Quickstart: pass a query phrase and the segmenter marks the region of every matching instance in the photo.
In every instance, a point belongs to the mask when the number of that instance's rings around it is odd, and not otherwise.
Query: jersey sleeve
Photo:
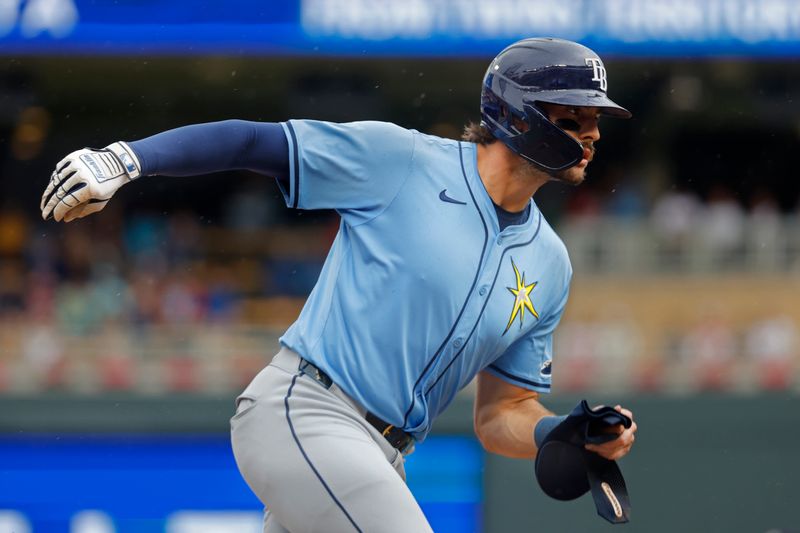
[[[290,172],[287,189],[285,185],[281,187],[287,206],[302,209],[335,209],[352,225],[366,222],[379,214],[391,203],[410,173],[414,147],[414,132],[393,124],[382,122],[358,122],[342,124],[308,120],[291,120],[283,124],[289,146]]]
[[[521,387],[539,392],[549,393],[551,389],[552,375],[553,334],[562,316],[568,298],[569,284],[567,284],[563,294],[554,311],[545,318],[538,328],[515,342],[497,359],[486,368],[488,372],[508,382]]]

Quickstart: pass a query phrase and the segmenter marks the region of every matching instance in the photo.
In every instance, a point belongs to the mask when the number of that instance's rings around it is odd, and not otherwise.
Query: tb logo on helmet
[[[592,81],[596,81],[600,83],[600,88],[603,92],[607,92],[607,77],[606,70],[602,62],[599,58],[586,58],[585,61],[587,66],[591,67],[593,70],[593,74]]]

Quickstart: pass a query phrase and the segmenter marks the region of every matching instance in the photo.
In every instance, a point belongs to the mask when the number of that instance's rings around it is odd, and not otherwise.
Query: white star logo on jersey
[[[511,260],[516,278],[516,288],[506,287],[515,297],[514,304],[509,321],[503,335],[509,330],[516,317],[519,316],[519,324],[521,329],[524,321],[525,309],[529,310],[534,317],[539,318],[538,312],[535,309],[530,298],[530,294],[539,282],[535,282],[526,285],[524,271],[522,276],[511,258]]]

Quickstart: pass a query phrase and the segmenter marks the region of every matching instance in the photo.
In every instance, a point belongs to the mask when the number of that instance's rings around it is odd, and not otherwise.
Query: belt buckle
[[[299,369],[303,374],[307,375],[316,381],[328,390],[332,385],[332,380],[315,365],[309,361],[303,358],[301,358]]]
[[[389,424],[382,432],[382,434],[403,456],[410,455],[414,450],[415,439],[409,435],[409,434],[393,425]],[[390,438],[390,433],[396,429],[401,433],[401,439],[406,442],[400,446],[393,444],[399,439]]]
[[[400,452],[404,457],[412,454],[415,450],[415,441],[413,438],[409,438],[407,443],[403,448],[399,450]]]

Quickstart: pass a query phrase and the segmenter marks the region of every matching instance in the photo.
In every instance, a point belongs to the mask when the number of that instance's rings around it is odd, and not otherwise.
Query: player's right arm
[[[534,458],[539,446],[549,432],[568,417],[566,416],[555,416],[540,403],[538,393],[515,385],[486,372],[481,372],[478,376],[474,412],[475,430],[480,442],[487,451],[514,458]],[[586,448],[609,460],[616,460],[626,455],[634,443],[637,426],[634,421],[630,427],[615,426],[607,431],[619,436],[601,444],[587,444]],[[618,405],[614,409],[632,420],[634,415],[628,410]]]
[[[289,150],[287,141],[281,124],[230,120],[219,122],[182,127],[129,143],[116,142],[103,149],[86,148],[73,152],[57,164],[42,198],[40,206],[43,218],[67,222],[100,211],[119,188],[143,175],[188,176],[230,170],[248,170],[287,181],[289,177]]]

